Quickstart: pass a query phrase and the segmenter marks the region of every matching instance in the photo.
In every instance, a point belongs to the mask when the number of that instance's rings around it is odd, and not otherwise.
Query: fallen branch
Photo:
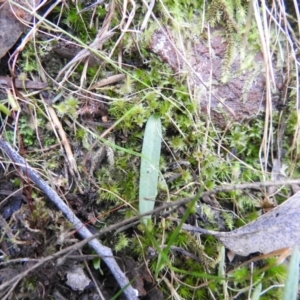
[[[72,211],[63,201],[54,190],[50,188],[48,184],[40,177],[36,171],[32,169],[24,159],[7,143],[4,139],[0,138],[0,147],[19,168],[24,171],[31,180],[42,190],[52,203],[54,203],[58,209],[62,212],[67,219],[74,227],[80,236],[84,239],[92,237],[92,234],[85,226],[76,216]],[[89,240],[89,244],[103,260],[105,262],[117,281],[121,288],[124,289],[124,293],[127,299],[137,299],[136,291],[130,284],[128,279],[125,275],[121,270],[113,257],[113,254],[110,248],[104,246],[96,239]]]

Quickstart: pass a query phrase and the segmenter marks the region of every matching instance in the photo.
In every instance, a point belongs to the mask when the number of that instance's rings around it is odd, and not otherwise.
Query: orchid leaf
[[[161,139],[162,135],[161,122],[160,118],[156,116],[150,116],[147,122],[143,142],[141,164],[140,171],[139,194],[139,210],[140,214],[142,214],[153,210],[155,204],[155,200],[157,193],[158,180],[159,172],[159,162],[161,150]],[[146,225],[151,216],[151,215],[144,217],[143,216],[142,220]]]
[[[293,250],[291,258],[289,267],[288,274],[285,286],[283,300],[294,300],[298,299],[297,294],[298,296],[299,273],[299,269],[300,255],[298,246],[295,246]]]

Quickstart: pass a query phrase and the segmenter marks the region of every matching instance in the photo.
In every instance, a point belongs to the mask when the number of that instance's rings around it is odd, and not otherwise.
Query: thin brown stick
[[[59,135],[61,139],[60,142],[65,150],[67,156],[68,164],[71,175],[75,176],[76,175],[78,174],[77,164],[72,151],[67,135],[63,128],[62,124],[58,118],[56,113],[52,106],[46,104],[46,108],[50,116],[54,126],[58,131]]]

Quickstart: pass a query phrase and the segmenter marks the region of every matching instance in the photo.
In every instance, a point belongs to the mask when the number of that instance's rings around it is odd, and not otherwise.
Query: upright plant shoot
[[[142,214],[153,210],[155,204],[155,200],[157,193],[158,180],[159,172],[159,162],[161,150],[161,138],[162,136],[161,121],[159,117],[152,115],[148,120],[146,125],[144,137],[143,142],[141,164],[140,171],[139,194],[139,210],[140,214]],[[152,217],[150,215],[142,218],[142,222],[147,225],[147,221]]]

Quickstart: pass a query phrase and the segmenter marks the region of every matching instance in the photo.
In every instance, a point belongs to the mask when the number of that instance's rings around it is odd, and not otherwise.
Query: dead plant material
[[[61,39],[58,39],[56,44],[53,46],[52,51],[63,58],[72,60],[81,52],[82,48],[82,47],[71,41],[66,40],[59,38]],[[80,64],[84,64],[86,60],[87,62],[89,67],[92,67],[100,64],[101,60],[94,56],[95,55],[90,55],[87,60],[83,59],[81,60],[83,61],[79,61]]]
[[[0,86],[6,87],[9,88],[15,87],[19,89],[31,89],[38,90],[46,88],[48,85],[47,83],[36,81],[27,80],[23,81],[18,79],[14,79],[10,77],[4,76],[0,76]]]
[[[300,245],[300,191],[283,203],[267,213],[263,215],[253,222],[230,232],[218,232],[184,224],[182,228],[185,230],[195,232],[212,235],[222,242],[228,249],[237,254],[242,256],[246,256],[252,253],[258,252],[266,254],[275,251],[286,248],[292,248],[297,245]]]
[[[116,48],[120,46],[124,37],[125,34],[130,31],[129,27],[132,22],[134,18],[136,9],[136,5],[135,1],[131,0],[124,0],[123,2],[122,15],[122,19],[119,25],[118,26],[121,31],[121,34],[110,52],[109,58],[111,58]],[[122,56],[120,52],[119,51],[119,56],[118,63],[120,68],[122,65],[121,60],[122,62]],[[129,7],[128,3],[130,2],[131,6],[131,10],[129,14],[127,14],[127,11],[129,11]]]
[[[90,90],[91,90],[103,87],[109,85],[115,84],[119,82],[124,80],[126,78],[125,74],[116,74],[118,75],[113,75],[108,77],[108,78],[103,79],[96,83],[92,85],[89,89]]]
[[[52,255],[51,255],[39,260],[30,260],[36,263],[12,278],[0,285],[0,292],[12,285],[13,285],[12,289],[23,278],[47,262],[61,258],[60,262],[64,260],[71,253],[83,247],[83,246],[96,238],[137,221],[143,216],[150,214],[158,214],[168,208],[175,207],[179,207],[192,201],[195,200],[195,196],[186,198],[172,202],[168,202],[156,208],[152,211],[139,216],[136,216],[122,221],[105,228],[94,235],[90,236],[84,240],[61,250]],[[300,179],[296,180],[288,180],[276,182],[269,181],[267,182],[261,182],[244,184],[230,185],[217,188],[208,192],[204,192],[199,196],[205,197],[222,192],[226,192],[238,189],[243,189],[264,187],[276,185],[287,185],[300,184]],[[24,160],[2,139],[0,139],[0,148],[10,155],[9,156],[14,158],[13,161],[25,171],[25,170],[32,180],[39,183],[40,177],[30,168],[24,166]],[[55,193],[55,199],[59,196],[48,187],[45,189],[52,192],[46,194],[51,196]],[[196,287],[200,288],[210,283],[211,281],[206,282]],[[78,221],[71,219],[80,227],[80,224],[76,223]],[[45,182],[41,187],[45,188]],[[160,299],[158,296],[156,299]]]
[[[10,1],[6,1],[0,5],[0,26],[1,30],[0,41],[0,58],[4,56],[7,52],[17,41],[23,32],[26,27],[24,23],[31,21],[32,15],[26,11],[15,5]],[[38,5],[39,1],[35,0],[26,1],[22,0],[14,1],[18,4],[24,5],[24,8],[28,9],[32,9]]]
[[[143,4],[146,8],[147,9],[147,13],[146,13],[142,24],[140,30],[143,31],[146,29],[149,21],[149,19],[151,15],[155,4],[155,0],[151,0],[149,4],[149,6],[147,2],[148,1],[142,0]]]
[[[113,32],[108,32],[102,36],[95,39],[95,41],[87,48],[83,49],[62,69],[57,76],[57,79],[61,77],[64,72],[66,72],[64,78],[65,79],[70,75],[73,69],[72,66],[84,62],[82,61],[87,61],[87,65],[88,63],[88,59],[90,55],[90,49],[97,51],[103,43],[110,39],[115,33]]]
[[[88,92],[82,92],[84,93],[78,95],[78,99],[80,100],[80,107],[76,113],[80,116],[84,116],[87,118],[86,119],[99,117],[99,116],[103,118],[108,116],[108,110],[106,104],[93,94]]]
[[[39,19],[30,29],[22,40],[20,44],[15,50],[10,57],[11,65],[10,69],[12,74],[15,74],[16,65],[18,58],[19,55],[26,45],[35,35],[39,27],[48,14],[58,5],[60,1],[58,0],[56,2],[52,3],[50,7],[48,9],[44,14],[43,18]],[[28,8],[29,7],[22,2],[27,2],[23,0],[19,3],[15,1],[14,5],[19,8],[22,8],[21,2],[24,6],[23,7],[27,10],[25,11],[30,13],[30,17],[31,19],[32,15],[37,16],[36,12],[38,8],[40,8],[44,5],[46,1],[42,1],[39,5],[34,6],[32,5]],[[25,25],[28,26],[28,22],[25,23],[21,22]],[[38,3],[40,2],[37,0],[33,0]]]
[[[114,1],[112,1],[111,5],[110,3],[109,11],[104,21],[101,29],[99,30],[97,35],[94,41],[87,47],[83,49],[64,67],[59,73],[56,78],[56,80],[61,77],[63,73],[65,73],[64,77],[61,83],[62,84],[69,76],[73,70],[77,65],[83,61],[85,61],[85,65],[88,65],[88,62],[91,52],[95,53],[100,50],[101,50],[104,43],[112,37],[112,36],[116,33],[112,31],[108,31],[110,23],[114,13]],[[81,81],[83,81],[83,77],[85,77],[85,75],[83,75]]]
[[[70,144],[68,140],[67,135],[63,128],[61,123],[58,118],[54,109],[49,105],[46,106],[46,107],[52,121],[55,129],[57,129],[61,140],[60,142],[63,147],[65,150],[67,157],[69,169],[72,176],[78,175],[78,170],[75,158],[74,157]]]

